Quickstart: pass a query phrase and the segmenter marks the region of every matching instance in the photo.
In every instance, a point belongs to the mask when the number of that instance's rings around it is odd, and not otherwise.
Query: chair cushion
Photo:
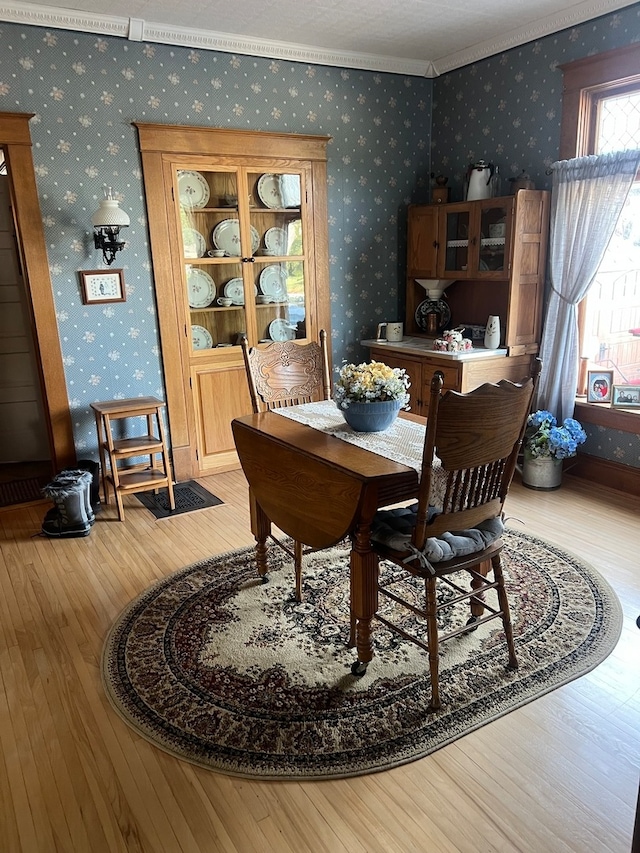
[[[444,533],[437,537],[428,537],[423,553],[429,563],[437,563],[479,552],[491,544],[500,537],[504,530],[504,524],[501,518],[494,518],[480,523],[477,527],[458,531]],[[372,524],[371,539],[397,551],[410,551],[410,541],[416,522],[418,502],[407,507],[377,511]],[[433,507],[429,507],[429,519],[438,511]]]

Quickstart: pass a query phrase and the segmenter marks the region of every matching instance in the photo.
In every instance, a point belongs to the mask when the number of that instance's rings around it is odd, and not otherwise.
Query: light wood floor
[[[201,853],[271,851],[275,853],[406,853],[480,853],[491,851],[534,853],[629,853],[640,766],[640,632],[634,623],[640,611],[639,519],[640,501],[566,477],[561,491],[536,493],[514,484],[506,509],[531,532],[570,550],[595,565],[616,589],[626,615],[623,633],[615,652],[596,670],[419,761],[385,772],[346,780],[300,783],[253,782],[205,771],[170,757],[132,732],[112,710],[101,689],[99,663],[103,640],[112,621],[128,602],[158,578],[203,557],[251,544],[245,483],[237,471],[201,481],[226,502],[221,506],[157,522],[133,497],[126,500],[126,523],[117,522],[112,505],[102,512],[89,538],[57,542],[37,536],[47,504],[0,511],[0,852],[5,853],[120,853]]]

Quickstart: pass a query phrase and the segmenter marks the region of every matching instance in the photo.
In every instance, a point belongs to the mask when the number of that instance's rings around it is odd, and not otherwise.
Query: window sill
[[[587,403],[582,397],[575,400],[574,416],[578,421],[634,434],[640,434],[640,410],[634,411],[612,408],[609,403]]]

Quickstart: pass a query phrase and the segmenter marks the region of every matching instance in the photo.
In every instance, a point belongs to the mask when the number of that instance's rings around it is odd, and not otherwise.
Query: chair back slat
[[[413,543],[418,550],[423,548],[427,538],[448,531],[460,531],[500,515],[513,476],[540,367],[540,360],[535,359],[531,377],[518,384],[504,379],[496,384],[487,383],[466,394],[442,390],[442,374],[436,373],[432,379],[428,421],[423,458],[416,527],[413,534]],[[428,512],[436,456],[441,467],[437,477],[445,479],[443,511],[428,521]]]
[[[242,338],[242,348],[253,411],[258,412],[331,398],[326,332],[322,329],[319,334],[319,342],[298,343],[294,341],[274,342],[263,348],[249,347],[246,337]]]

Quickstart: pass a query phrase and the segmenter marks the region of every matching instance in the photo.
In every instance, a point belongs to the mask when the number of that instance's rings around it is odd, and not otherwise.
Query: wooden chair
[[[331,391],[326,330],[319,331],[319,342],[313,341],[303,344],[293,341],[273,342],[263,348],[249,347],[247,338],[243,337],[241,342],[253,411],[256,413],[331,398]],[[305,549],[303,543],[295,541],[293,553],[279,539],[270,537],[293,558],[295,571],[296,599],[299,603],[302,599],[302,554],[312,553],[313,549]]]
[[[393,541],[393,546],[374,540],[373,547],[378,559],[389,560],[404,570],[387,582],[378,579],[378,591],[380,595],[412,610],[419,620],[426,619],[426,636],[414,636],[381,614],[375,616],[388,627],[428,651],[432,691],[430,711],[440,708],[438,672],[439,643],[469,631],[493,619],[501,618],[508,649],[509,668],[518,668],[500,555],[503,507],[514,472],[540,367],[537,359],[531,377],[518,384],[503,380],[496,384],[485,384],[466,394],[450,391],[442,392],[443,376],[438,371],[432,379],[430,400],[419,493],[410,535],[405,532],[404,542]],[[472,616],[467,623],[439,636],[437,618],[447,609],[470,599]],[[399,582],[406,579],[406,572],[425,581],[425,607],[417,609],[398,593]],[[468,531],[464,544],[470,547],[474,538],[481,550],[462,556],[453,556],[442,547],[443,533]],[[446,482],[442,512],[430,509],[431,483],[435,477]],[[471,590],[465,589],[448,576],[463,569],[471,575]],[[385,522],[393,532],[397,510],[383,510],[376,515],[376,523]],[[438,582],[445,582],[453,591],[446,601],[437,599]],[[484,593],[491,589],[497,590],[497,608],[484,602]],[[351,670],[358,675],[366,671],[366,663],[357,661]],[[459,539],[454,544],[453,553],[463,544]],[[445,561],[437,562],[438,551]]]

